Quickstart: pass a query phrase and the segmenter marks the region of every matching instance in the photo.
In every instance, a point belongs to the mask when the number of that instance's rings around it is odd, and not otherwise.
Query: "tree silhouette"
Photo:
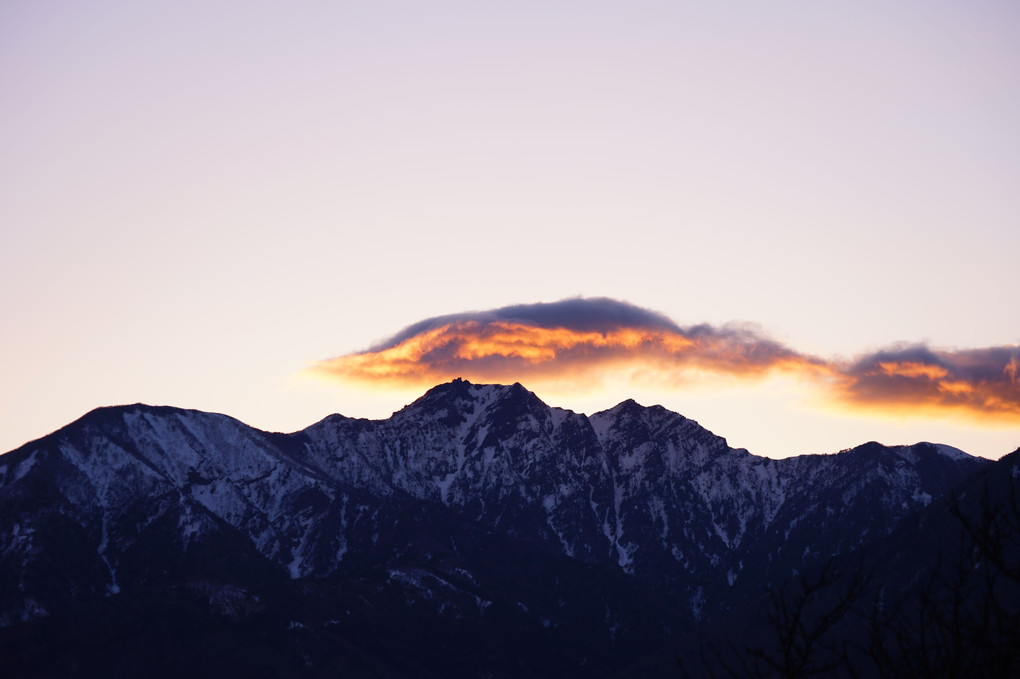
[[[791,679],[815,677],[961,677],[1020,677],[1020,494],[1016,491],[1020,467],[1006,459],[930,510],[922,520],[910,525],[918,531],[912,540],[859,551],[854,558],[835,557],[769,591],[765,629],[744,630],[742,640],[712,641],[701,644],[696,672],[681,662],[682,673],[690,677],[781,677]]]

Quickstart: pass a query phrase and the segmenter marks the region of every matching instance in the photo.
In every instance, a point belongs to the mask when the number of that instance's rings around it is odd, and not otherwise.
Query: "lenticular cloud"
[[[852,408],[921,415],[948,411],[987,420],[1020,422],[1020,347],[1010,346],[946,352],[922,346],[896,347],[860,357],[848,364],[802,354],[769,338],[751,326],[731,324],[719,327],[708,325],[682,327],[663,315],[619,300],[578,298],[549,303],[510,306],[492,310],[446,315],[417,322],[368,350],[322,361],[312,366],[314,372],[337,379],[366,382],[376,385],[430,385],[456,377],[482,381],[507,381],[595,383],[607,375],[628,375],[662,384],[682,384],[695,373],[749,380],[779,373],[805,378],[817,386],[828,399]]]
[[[554,303],[512,306],[488,311],[450,315],[424,320],[407,328],[369,350],[320,362],[315,369],[341,378],[427,384],[459,376],[477,380],[536,379],[598,373],[628,365],[643,365],[678,374],[691,368],[739,375],[764,373],[774,369],[825,369],[820,365],[746,327],[717,328],[705,325],[682,328],[661,314],[616,300],[602,299],[572,299]]]

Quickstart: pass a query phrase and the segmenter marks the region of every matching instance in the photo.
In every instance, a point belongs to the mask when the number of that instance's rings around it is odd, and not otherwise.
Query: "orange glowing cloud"
[[[522,305],[428,319],[411,326],[369,350],[320,361],[311,369],[322,376],[374,385],[428,386],[457,377],[480,381],[521,381],[589,386],[609,375],[628,375],[662,385],[685,384],[697,373],[749,380],[779,373],[804,379],[841,407],[889,414],[930,416],[952,413],[979,420],[1020,424],[1020,383],[1017,378],[1020,347],[998,347],[961,351],[936,351],[923,346],[894,348],[866,355],[851,363],[830,361],[796,352],[745,326],[679,326],[661,314],[615,300],[580,298],[545,304]]]
[[[880,362],[879,366],[884,374],[890,376],[899,376],[911,378],[924,377],[931,379],[936,379],[944,377],[948,374],[947,370],[939,366],[932,365],[928,365],[921,363],[907,361],[905,362]]]
[[[658,381],[681,382],[692,370],[740,377],[763,376],[774,371],[816,373],[830,371],[825,363],[799,354],[746,327],[717,328],[705,325],[681,328],[666,317],[632,305],[609,299],[575,299],[547,304],[523,305],[482,312],[446,316],[419,322],[370,350],[323,361],[312,367],[315,372],[344,380],[426,386],[459,376],[474,380],[595,382],[607,372],[638,368],[655,371]]]
[[[955,414],[976,420],[1013,424],[1020,423],[1020,386],[1017,382],[1016,372],[1020,347],[1011,346],[951,351],[936,350],[923,346],[890,349],[860,358],[853,364],[842,369],[843,379],[838,388],[838,397],[844,404],[873,411],[887,411],[898,415],[911,414]]]
[[[545,328],[520,322],[463,320],[442,325],[405,338],[391,345],[322,362],[316,367],[318,371],[345,378],[371,381],[382,380],[425,385],[459,376],[480,380],[496,380],[523,377],[538,378],[577,369],[616,363],[639,357],[646,359],[681,359],[696,346],[694,341],[672,330],[624,327],[595,331],[559,327]]]

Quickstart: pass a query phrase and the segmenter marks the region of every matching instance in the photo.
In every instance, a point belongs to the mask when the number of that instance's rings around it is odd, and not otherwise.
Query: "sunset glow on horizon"
[[[458,377],[479,381],[501,381],[540,385],[571,383],[579,392],[601,384],[609,375],[682,388],[693,371],[753,381],[781,372],[793,376],[839,408],[920,419],[953,416],[976,423],[1020,427],[1020,384],[1016,378],[1020,345],[957,351],[941,351],[919,346],[892,348],[861,357],[852,362],[836,362],[799,354],[747,328],[698,326],[684,330],[657,314],[623,302],[603,298],[517,306],[422,321],[370,350],[317,362],[309,371],[336,380],[360,383],[374,389],[414,386],[425,388]],[[563,311],[563,319],[557,321],[557,308]]]

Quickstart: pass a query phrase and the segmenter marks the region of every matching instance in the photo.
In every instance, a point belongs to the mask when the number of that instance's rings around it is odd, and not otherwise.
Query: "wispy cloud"
[[[849,362],[827,360],[795,351],[748,325],[701,325],[682,327],[658,313],[616,300],[576,298],[550,303],[523,305],[437,317],[418,322],[368,350],[315,363],[312,371],[338,379],[367,382],[376,385],[429,385],[459,376],[478,381],[565,382],[590,385],[609,375],[625,374],[662,384],[682,384],[696,374],[706,373],[751,380],[779,373],[797,376],[815,384],[825,396],[847,407],[890,413],[927,415],[950,412],[985,420],[1020,422],[1020,347],[1010,346],[944,352],[921,345],[895,347],[866,355]]]

